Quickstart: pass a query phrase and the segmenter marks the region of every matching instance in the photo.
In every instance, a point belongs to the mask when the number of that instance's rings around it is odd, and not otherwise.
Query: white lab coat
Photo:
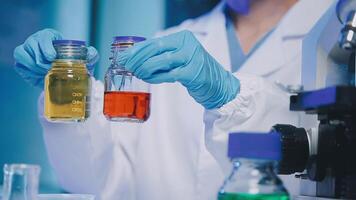
[[[49,159],[61,184],[66,190],[76,193],[94,193],[101,199],[110,200],[146,199],[153,200],[198,200],[216,199],[216,194],[224,179],[226,144],[227,133],[233,130],[267,130],[276,123],[298,124],[298,115],[288,111],[289,98],[287,93],[273,83],[278,81],[284,84],[300,84],[301,52],[301,42],[303,37],[331,4],[332,0],[300,0],[283,19],[279,25],[264,43],[247,61],[236,76],[241,80],[241,91],[235,99],[219,109],[206,111],[190,97],[185,88],[177,83],[152,85],[151,115],[148,121],[142,124],[114,123],[108,122],[102,114],[104,85],[98,81],[93,82],[91,116],[85,123],[50,123],[43,118],[43,96],[39,101],[39,112]],[[216,58],[227,70],[231,69],[225,26],[225,21],[221,4],[208,14],[194,20],[188,20],[177,27],[168,30],[161,34],[166,34],[186,29],[192,31],[208,52]]]

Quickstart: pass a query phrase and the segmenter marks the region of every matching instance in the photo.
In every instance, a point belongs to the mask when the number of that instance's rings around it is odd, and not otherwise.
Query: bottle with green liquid
[[[228,155],[232,162],[233,167],[231,173],[224,182],[223,186],[220,189],[218,196],[218,200],[290,200],[289,195],[282,182],[277,175],[276,172],[278,161],[281,157],[281,145],[279,133],[273,132],[271,133],[233,133],[229,135]]]

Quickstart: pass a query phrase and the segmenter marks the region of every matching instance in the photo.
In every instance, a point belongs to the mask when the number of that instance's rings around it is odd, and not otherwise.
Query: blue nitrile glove
[[[15,64],[15,70],[28,82],[32,85],[42,88],[44,87],[44,78],[48,71],[51,67],[51,63],[56,57],[56,52],[51,41],[55,40],[62,39],[62,35],[58,31],[51,29],[45,29],[35,33],[28,38],[23,44],[15,48],[14,52]],[[88,60],[87,67],[90,73],[93,74],[94,68],[94,64],[98,61],[99,57],[98,53],[94,47],[88,47]]]
[[[187,89],[190,95],[199,103],[207,109],[219,108],[236,97],[240,88],[239,80],[226,70],[210,55],[206,51],[190,31],[183,31],[160,38],[151,39],[143,42],[137,43],[134,46],[119,54],[118,60],[121,65],[124,65],[127,70],[132,72],[135,76],[149,83],[154,83],[173,82],[177,81],[183,84]]]

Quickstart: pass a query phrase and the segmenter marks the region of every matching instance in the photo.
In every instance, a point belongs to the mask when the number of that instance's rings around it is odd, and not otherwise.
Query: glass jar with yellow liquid
[[[91,87],[91,82],[89,73],[86,66],[87,52],[87,48],[84,41],[70,40],[54,40],[53,44],[57,54],[56,58],[52,64],[52,68],[47,74],[45,78],[45,91],[44,114],[48,121],[59,122],[78,122],[85,121],[89,116],[90,95]]]

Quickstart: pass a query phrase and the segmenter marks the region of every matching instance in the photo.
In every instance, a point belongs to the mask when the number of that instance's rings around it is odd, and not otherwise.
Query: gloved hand
[[[239,80],[226,70],[210,55],[206,51],[190,31],[183,31],[160,38],[151,39],[143,42],[137,43],[132,47],[122,52],[118,56],[118,62],[137,77],[149,83],[154,83],[173,82],[177,81],[187,88],[188,92],[197,102],[201,104],[207,109],[218,108],[235,98],[240,88]]]
[[[35,86],[42,88],[44,87],[44,78],[48,71],[51,67],[51,63],[56,57],[56,52],[51,41],[55,40],[62,39],[62,35],[58,31],[51,29],[45,29],[35,33],[28,38],[23,44],[15,48],[14,52],[15,64],[15,69],[26,81]],[[94,47],[88,47],[87,67],[90,73],[93,74],[94,68],[94,64],[98,61],[99,57],[98,53]]]

